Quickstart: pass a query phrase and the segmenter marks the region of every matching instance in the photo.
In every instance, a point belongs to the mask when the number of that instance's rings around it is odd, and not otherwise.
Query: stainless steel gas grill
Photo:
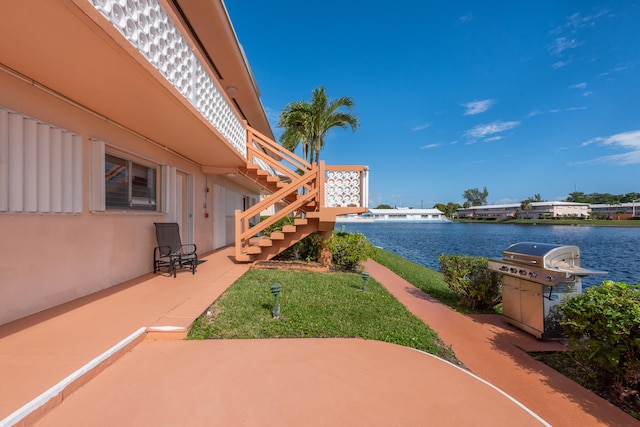
[[[607,274],[605,272],[582,268],[580,264],[580,249],[576,246],[568,246],[540,243],[522,242],[511,245],[504,250],[502,260],[489,259],[488,269],[502,273],[503,277],[502,297],[503,301],[503,314],[508,322],[532,334],[540,339],[556,338],[560,336],[560,329],[556,319],[554,307],[568,296],[580,294],[582,290],[581,278],[593,274]]]

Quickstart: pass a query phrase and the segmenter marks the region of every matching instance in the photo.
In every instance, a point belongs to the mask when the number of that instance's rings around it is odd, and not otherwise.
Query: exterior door
[[[214,228],[214,250],[226,246],[226,212],[225,208],[226,190],[223,186],[216,184],[214,185],[213,204]]]
[[[193,176],[174,169],[174,175],[170,181],[171,182],[170,189],[171,193],[169,197],[170,202],[169,211],[169,220],[179,224],[181,237],[183,244],[190,244],[194,243],[194,220],[193,216],[194,208],[194,193]]]

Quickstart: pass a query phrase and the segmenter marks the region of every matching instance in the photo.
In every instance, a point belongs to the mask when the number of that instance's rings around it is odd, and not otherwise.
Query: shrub
[[[502,279],[499,273],[488,270],[487,266],[488,262],[488,258],[453,254],[449,255],[441,254],[438,258],[445,281],[451,290],[460,296],[462,305],[474,310],[490,310],[501,302],[501,291]]]
[[[318,256],[320,249],[320,245],[322,238],[319,234],[314,232],[308,236],[286,249],[273,258],[276,260],[284,261],[289,260],[312,262],[318,261]]]
[[[619,396],[637,398],[640,384],[640,285],[630,285],[622,282],[604,281],[602,285],[591,287],[582,294],[565,300],[560,304],[561,324],[577,359],[590,367],[595,380],[601,388],[612,388]]]
[[[339,268],[348,271],[358,271],[360,268],[360,263],[373,256],[374,250],[373,246],[363,234],[334,231],[331,237],[326,240],[326,246],[331,252],[333,260],[333,264]]]

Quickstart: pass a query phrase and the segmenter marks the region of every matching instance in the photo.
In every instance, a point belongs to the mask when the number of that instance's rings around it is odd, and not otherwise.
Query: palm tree
[[[308,142],[308,133],[306,126],[308,123],[308,104],[303,101],[289,103],[280,115],[278,127],[283,128],[284,131],[280,138],[280,142],[285,149],[293,152],[301,142],[302,144],[302,156],[305,160],[310,157],[310,146]]]
[[[326,133],[334,127],[346,128],[350,126],[355,133],[359,125],[357,116],[351,112],[354,103],[350,97],[342,97],[328,101],[324,86],[313,90],[311,104],[304,101],[288,103],[281,113],[278,127],[285,129],[280,138],[283,147],[292,151],[302,142],[303,157],[311,162],[318,162],[320,152],[324,147]],[[338,110],[344,107],[348,110],[345,112]]]
[[[521,202],[521,209],[525,211],[527,216],[527,219],[529,219],[529,212],[533,207],[531,202],[532,201],[528,199]]]

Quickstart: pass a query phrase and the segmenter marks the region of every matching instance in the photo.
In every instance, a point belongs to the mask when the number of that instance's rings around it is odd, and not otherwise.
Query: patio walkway
[[[13,424],[47,426],[90,425],[94,427],[112,425],[368,425],[544,425],[541,419],[492,386],[447,363],[417,351],[381,342],[350,339],[180,341],[192,321],[249,267],[232,262],[233,247],[208,255],[195,276],[183,271],[175,278],[150,274],[102,292],[0,327],[0,426]],[[431,325],[475,374],[505,391],[553,426],[634,425],[637,421],[527,356],[519,348],[549,346],[503,324],[498,316],[464,317],[435,302],[380,265],[370,261],[366,265],[372,276],[384,285],[421,318]],[[51,388],[52,400],[43,398],[22,412],[18,409]]]

